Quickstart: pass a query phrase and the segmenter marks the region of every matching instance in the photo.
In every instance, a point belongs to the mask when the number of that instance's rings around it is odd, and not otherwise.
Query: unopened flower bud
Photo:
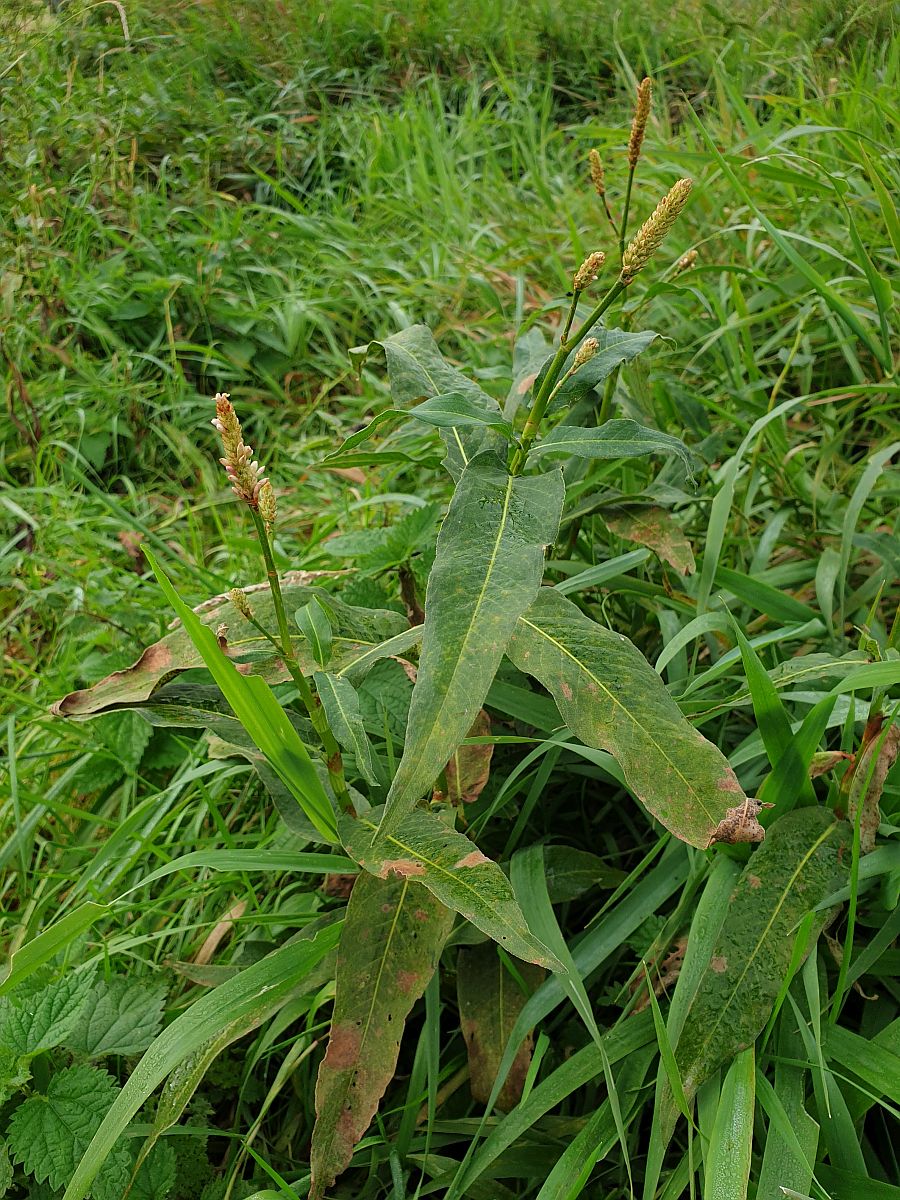
[[[645,76],[638,88],[635,113],[633,119],[628,148],[628,159],[630,170],[634,170],[638,161],[650,111],[652,91],[652,84],[650,79]]]
[[[598,196],[602,198],[605,194],[605,175],[603,163],[600,154],[598,150],[592,149],[589,154],[590,175],[591,181]]]
[[[587,362],[592,359],[599,349],[599,343],[597,339],[593,337],[587,337],[576,352],[573,362],[573,370],[577,370]]]
[[[696,262],[698,257],[698,251],[695,249],[691,249],[676,263],[675,274],[679,274],[692,268]]]
[[[670,230],[685,204],[692,186],[692,180],[685,178],[676,182],[625,249],[622,261],[621,281],[627,285],[632,282],[637,273],[643,269],[660,246]]]
[[[277,512],[277,504],[274,489],[267,478],[261,483],[258,494],[258,509],[269,533],[275,523]]]
[[[244,500],[254,508],[258,508],[259,490],[266,481],[262,475],[259,463],[252,460],[253,450],[243,442],[241,425],[227,394],[216,394],[215,400],[217,416],[211,422],[221,436],[224,454],[220,461],[225,469],[235,495]]]
[[[596,281],[605,261],[605,254],[601,251],[594,251],[586,258],[574,275],[573,286],[574,290],[578,292],[585,290]]]
[[[248,620],[252,620],[253,616],[249,602],[244,592],[238,588],[234,588],[229,591],[229,598],[234,606],[241,616]]]

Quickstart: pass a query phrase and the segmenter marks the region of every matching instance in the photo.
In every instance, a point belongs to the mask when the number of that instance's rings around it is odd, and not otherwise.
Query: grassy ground
[[[697,492],[670,498],[702,566],[688,586],[588,514],[554,553],[559,578],[623,557],[582,599],[657,662],[685,710],[728,755],[749,792],[768,771],[760,713],[724,618],[679,634],[700,614],[733,612],[753,638],[795,728],[840,673],[843,655],[898,657],[897,393],[891,286],[900,246],[896,212],[898,52],[890,3],[631,6],[528,3],[158,3],[28,5],[3,4],[0,291],[6,408],[0,419],[0,606],[7,744],[0,857],[0,936],[14,950],[85,899],[108,903],[180,853],[294,845],[246,769],[212,760],[194,734],[153,729],[128,713],[77,726],[47,717],[49,702],[132,661],[169,621],[136,546],[141,539],[164,556],[191,602],[261,576],[252,542],[215,463],[210,395],[229,390],[281,496],[280,567],[335,570],[330,534],[379,525],[448,492],[442,473],[403,464],[349,480],[314,468],[317,459],[387,401],[379,369],[352,375],[346,349],[419,320],[431,325],[443,351],[501,399],[509,387],[513,331],[543,311],[553,319],[575,264],[611,239],[585,177],[588,149],[601,148],[616,209],[635,82],[649,72],[657,87],[634,210],[642,220],[676,177],[691,175],[696,191],[666,250],[667,264],[696,249],[693,267],[629,299],[629,320],[666,338],[618,383],[620,411],[688,439],[706,464]],[[655,833],[592,760],[570,748],[536,759],[503,794],[489,788],[474,825],[500,805],[486,838],[497,856],[547,836],[593,849],[650,896],[643,909],[599,890],[559,912],[564,933],[576,943],[603,909],[611,948],[589,980],[599,1018],[613,1024],[641,958],[653,959],[687,929],[702,872],[653,893]],[[223,969],[250,962],[333,904],[312,879],[204,870],[143,887],[68,947],[69,960],[168,985],[167,1013],[180,1013]],[[263,1027],[218,1058],[188,1113],[196,1135],[170,1139],[182,1162],[171,1200],[249,1194],[304,1178],[318,1052],[305,1052],[279,1073],[293,1042],[282,1027]],[[338,1196],[423,1196],[460,1162],[482,1112],[458,1083],[465,1056],[451,992],[431,992],[404,1051],[401,1074]],[[895,1026],[898,1000],[894,937],[897,867],[865,895],[845,943],[862,991],[855,993],[819,947],[820,981],[848,1029],[869,1038]],[[469,1187],[472,1197],[538,1196],[551,1168],[596,1108],[602,1076],[534,1117]],[[866,1170],[886,1196],[899,1194],[889,1103],[866,1108],[852,1084],[827,1133],[816,1196],[848,1197]],[[582,1186],[587,1196],[624,1196],[643,1175],[650,1107],[643,1107]],[[584,1040],[566,1005],[542,1023],[547,1072]],[[829,718],[820,747],[853,750],[865,713],[843,699]],[[589,490],[638,490],[645,469],[595,473]],[[327,1029],[328,984],[297,1018],[314,1038]],[[417,1123],[426,1060],[443,1100],[435,1118]],[[891,774],[881,804],[887,839],[900,822],[900,779]],[[359,600],[398,603],[395,581],[356,582]],[[667,1197],[687,1193],[687,1176],[673,1157]],[[787,400],[794,405],[747,440],[752,425]],[[515,746],[498,751],[503,779],[522,757]],[[16,1179],[11,1196],[55,1197]],[[106,1062],[123,1079],[134,1061],[124,1054]],[[735,466],[733,504],[711,503],[729,483]],[[766,1136],[760,1114],[752,1186]]]

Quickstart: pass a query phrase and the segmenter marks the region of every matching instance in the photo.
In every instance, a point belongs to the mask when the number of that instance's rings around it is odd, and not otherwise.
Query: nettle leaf
[[[8,1099],[25,1086],[31,1077],[29,1056],[15,1054],[2,1040],[2,1032],[0,1032],[0,1105],[4,1104]]]
[[[460,949],[457,961],[457,993],[461,1027],[468,1054],[470,1088],[473,1099],[482,1104],[488,1104],[507,1043],[525,1003],[544,979],[543,969],[527,962],[513,963],[515,973],[502,961],[493,944]],[[530,1030],[521,1042],[495,1105],[504,1113],[514,1107],[521,1098],[533,1046]]]
[[[89,1002],[82,1010],[75,1028],[63,1039],[67,1048],[92,1057],[99,1057],[112,1054],[130,1055],[142,1052],[149,1046],[161,1027],[166,991],[165,985],[155,987],[139,982],[131,982],[123,977],[97,982],[91,992]]]
[[[377,786],[380,782],[361,714],[358,693],[347,680],[328,673],[317,672],[314,677],[317,692],[330,727],[342,750],[352,754],[360,774],[371,784]]]
[[[92,971],[67,972],[61,979],[51,982],[42,988],[19,997],[15,995],[0,1000],[0,1046],[15,1055],[29,1057],[58,1046],[66,1040],[74,1028],[91,994],[94,979]]]
[[[534,477],[510,476],[503,462],[491,452],[480,455],[463,472],[438,539],[436,557],[426,592],[424,628],[417,679],[412,697],[403,756],[388,795],[383,831],[388,832],[431,786],[458,745],[465,738],[483,704],[518,616],[529,606],[539,587],[543,571],[545,545],[552,544],[557,534],[565,488],[560,470]]]
[[[0,1141],[0,1198],[5,1196],[12,1184],[13,1180],[13,1170],[9,1159],[8,1148],[5,1142]]]
[[[681,440],[665,433],[642,426],[629,419],[613,419],[596,428],[560,425],[550,430],[532,449],[529,455],[529,461],[556,456],[571,456],[588,459],[616,459],[642,457],[655,454],[676,455],[681,461],[688,476],[692,478],[697,459]]]
[[[440,515],[440,507],[436,504],[427,504],[411,510],[392,525],[381,528],[362,530],[332,538],[321,546],[329,554],[353,559],[353,568],[366,574],[384,571],[405,563],[433,543],[434,532]]]
[[[90,1066],[77,1066],[62,1069],[52,1075],[45,1095],[34,1095],[16,1108],[9,1122],[8,1141],[14,1160],[39,1182],[47,1181],[55,1190],[65,1187],[118,1092],[115,1082],[108,1073]],[[127,1149],[120,1147],[111,1154],[93,1185],[92,1196],[97,1200],[121,1200],[130,1174],[130,1159]]]
[[[594,622],[555,589],[543,587],[531,608],[518,621],[507,655],[520,670],[537,678],[551,693],[566,724],[586,745],[609,752],[621,767],[630,790],[649,812],[677,837],[704,850],[723,832],[730,811],[747,800],[735,775],[722,753],[686,720],[657,673],[628,639]]]
[[[68,694],[51,707],[55,715],[82,720],[146,700],[180,672],[203,666],[203,659],[182,623],[164,637],[146,649],[131,667],[114,673],[89,688]],[[288,572],[281,583],[286,607],[289,612],[317,597],[330,616],[335,635],[332,669],[358,658],[361,652],[406,629],[409,622],[396,611],[352,608],[317,588],[306,586],[312,576],[304,572]],[[203,625],[215,630],[223,623],[228,629],[223,652],[238,665],[242,674],[259,675],[271,684],[289,679],[282,657],[256,627],[239,614],[227,596],[217,596],[193,609]],[[254,617],[265,629],[276,630],[277,624],[269,586],[265,584],[244,589]],[[310,675],[317,667],[299,630],[293,639],[302,671]]]
[[[613,504],[600,507],[599,514],[610,531],[620,537],[648,547],[681,574],[689,575],[695,573],[696,565],[692,548],[682,529],[664,509],[654,506]]]
[[[675,1056],[687,1100],[716,1069],[753,1044],[767,1022],[795,954],[795,942],[802,922],[820,903],[846,883],[848,877],[850,828],[828,809],[807,806],[784,815],[768,829],[765,842],[753,853],[730,897],[725,918],[684,1023]],[[816,913],[797,965],[803,961],[829,919],[828,911]],[[668,1106],[669,1133],[678,1111]]]
[[[169,1144],[161,1143],[156,1145],[141,1165],[135,1177],[134,1182],[128,1195],[128,1200],[165,1200],[175,1184],[177,1159],[174,1149]]]
[[[555,970],[562,969],[555,957],[530,931],[506,876],[498,864],[490,860],[464,835],[451,828],[436,814],[418,808],[406,815],[395,832],[382,835],[378,824],[382,809],[374,810],[356,819],[345,814],[339,821],[339,831],[346,850],[366,871],[385,879],[395,876],[416,879],[447,907],[459,913],[515,957]]]
[[[356,880],[347,908],[338,951],[333,1015],[327,1051],[320,1065],[316,1087],[316,1121],[311,1146],[312,1198],[321,1197],[348,1164],[354,1148],[371,1122],[383,1094],[395,1072],[404,1024],[413,1004],[422,995],[437,966],[439,956],[453,924],[453,913],[418,883],[407,878],[382,879],[363,874]]]

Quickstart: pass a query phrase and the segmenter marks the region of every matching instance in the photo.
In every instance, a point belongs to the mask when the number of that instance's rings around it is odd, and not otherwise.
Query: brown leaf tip
[[[720,821],[710,838],[707,848],[718,842],[730,844],[745,843],[761,843],[765,838],[765,831],[757,819],[763,808],[772,808],[773,804],[761,802],[757,799],[748,797],[743,803],[727,810],[725,817]]]

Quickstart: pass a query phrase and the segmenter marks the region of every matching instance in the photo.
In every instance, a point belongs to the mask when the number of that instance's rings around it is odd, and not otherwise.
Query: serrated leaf
[[[553,456],[571,456],[588,459],[616,459],[642,457],[654,454],[675,455],[680,459],[688,475],[692,478],[695,465],[694,457],[682,441],[665,433],[642,426],[629,419],[614,419],[597,428],[560,425],[550,430],[532,449],[529,455],[529,462]]]
[[[321,1197],[347,1165],[355,1146],[370,1123],[395,1070],[405,1020],[433,974],[453,921],[453,914],[422,886],[407,878],[382,880],[370,875],[360,875],[350,896],[338,951],[334,1008],[327,1052],[320,1065],[316,1087],[316,1122],[311,1146],[312,1198]]]
[[[555,589],[543,588],[527,613],[520,617],[507,651],[511,660],[520,670],[535,677],[550,691],[566,724],[587,746],[608,751],[618,762],[632,792],[654,817],[679,838],[699,848],[708,848],[730,809],[743,803],[746,799],[734,773],[719,750],[688,723],[658,675],[628,639],[592,621]]]
[[[843,862],[850,838],[849,827],[824,808],[805,807],[786,814],[769,828],[765,842],[753,854],[735,886],[711,956],[688,1011],[676,1050],[676,1061],[688,1101],[716,1069],[753,1043],[767,1022],[794,955],[796,935],[801,923],[823,900],[847,882],[848,863]],[[802,962],[828,920],[828,912],[815,913],[806,947],[800,947]],[[670,1109],[662,1121],[669,1134],[674,1123],[674,1114]]]
[[[12,1166],[9,1159],[8,1148],[6,1142],[0,1142],[0,1200],[5,1197],[13,1181],[13,1173]]]
[[[663,508],[651,506],[612,504],[599,508],[599,514],[610,531],[618,536],[648,547],[660,558],[682,574],[694,574],[696,566],[692,548],[683,531]]]
[[[298,628],[306,641],[315,663],[321,668],[326,667],[331,657],[333,641],[333,632],[329,618],[318,598],[314,597],[311,601],[296,610],[294,617]]]
[[[434,503],[413,509],[393,524],[382,528],[363,530],[333,538],[323,544],[323,550],[338,557],[352,558],[354,568],[365,573],[380,572],[407,562],[433,542],[433,534],[439,515],[439,506]]]
[[[0,1107],[26,1084],[31,1076],[28,1057],[16,1054],[0,1041]]]
[[[114,1054],[128,1055],[143,1052],[157,1035],[161,1024],[166,991],[164,986],[153,987],[141,982],[130,982],[124,978],[114,978],[96,983],[91,992],[89,1002],[83,1009],[72,1032],[63,1039],[67,1048],[94,1058]]]
[[[203,666],[203,660],[182,623],[166,636],[146,649],[131,667],[113,673],[91,687],[68,694],[51,707],[55,715],[76,719],[84,719],[147,699],[180,672]],[[316,596],[329,614],[335,632],[333,669],[407,627],[405,617],[390,610],[356,609],[303,582],[310,577],[302,572],[292,572],[281,583],[288,613]],[[289,676],[282,658],[255,626],[239,614],[227,596],[217,596],[200,604],[194,611],[203,625],[215,631],[221,623],[227,626],[227,640],[223,652],[247,674],[261,675],[268,683],[284,682]],[[277,629],[274,607],[268,584],[244,589],[254,617],[267,630]],[[315,668],[299,630],[293,640],[303,673],[311,674]]]
[[[172,1146],[160,1142],[142,1163],[135,1176],[129,1195],[127,1200],[166,1200],[175,1183],[176,1175],[176,1155]]]
[[[457,961],[457,993],[461,1027],[468,1054],[470,1088],[473,1099],[482,1104],[488,1103],[509,1037],[527,1000],[543,980],[544,973],[541,968],[526,962],[514,963],[518,979],[501,960],[493,944],[460,949]],[[531,1057],[533,1035],[529,1032],[522,1041],[496,1102],[498,1108],[505,1113],[520,1101]]]
[[[371,784],[377,786],[380,781],[373,760],[372,751],[361,715],[358,693],[347,680],[328,673],[317,672],[314,677],[317,692],[330,727],[335,738],[343,750],[352,754],[360,774]]]
[[[14,996],[0,1000],[0,1046],[14,1054],[28,1058],[57,1046],[65,1041],[77,1024],[81,1011],[87,1003],[92,989],[93,975],[89,970],[69,973],[20,999]]]
[[[490,452],[480,455],[463,471],[438,540],[436,557],[427,588],[423,634],[417,679],[412,697],[403,756],[389,792],[385,811],[384,832],[390,831],[434,781],[471,726],[484,701],[518,617],[528,607],[540,587],[546,545],[555,541],[564,495],[564,482],[560,471],[534,477],[510,476],[501,460]]]
[[[51,1076],[46,1095],[33,1095],[15,1110],[9,1122],[8,1141],[15,1161],[39,1182],[47,1181],[55,1189],[65,1187],[112,1103],[118,1090],[112,1077],[106,1072],[90,1066],[77,1066],[62,1069]],[[111,1156],[103,1177],[95,1182],[93,1195],[115,1197],[108,1189],[117,1181],[121,1181],[120,1196],[128,1179],[130,1160],[124,1147]]]
[[[355,819],[346,815],[340,820],[340,833],[347,852],[367,871],[382,878],[398,877],[415,879],[435,895],[445,906],[458,912],[516,957],[553,969],[560,969],[557,960],[530,931],[507,878],[497,863],[490,860],[464,835],[451,828],[436,814],[418,808],[406,815],[395,832],[382,836],[379,829],[380,808]]]

